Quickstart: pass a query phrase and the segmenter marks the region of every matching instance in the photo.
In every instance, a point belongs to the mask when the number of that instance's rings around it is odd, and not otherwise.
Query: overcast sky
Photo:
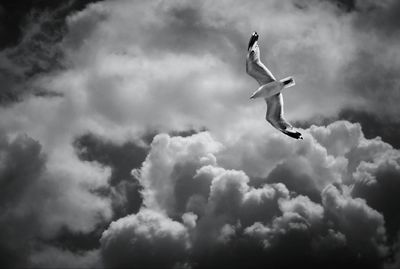
[[[400,126],[398,105],[400,101],[400,23],[400,2],[394,0],[376,1],[317,0],[217,1],[136,1],[120,0],[98,1],[20,1],[0,3],[0,267],[129,268],[227,268],[316,266],[322,268],[352,267],[375,268],[399,268],[400,262]],[[258,32],[262,60],[278,79],[292,75],[297,85],[284,91],[286,118],[301,130],[305,139],[298,141],[283,135],[265,121],[265,101],[248,99],[258,84],[244,72],[247,44],[253,30]]]

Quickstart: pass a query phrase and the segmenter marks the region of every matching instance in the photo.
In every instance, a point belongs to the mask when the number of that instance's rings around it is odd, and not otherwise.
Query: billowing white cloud
[[[171,267],[185,259],[185,253],[191,246],[188,233],[186,227],[180,223],[172,220],[160,213],[149,209],[143,209],[135,215],[129,215],[116,221],[111,223],[109,228],[103,234],[101,240],[103,258],[106,266],[119,267],[125,267],[133,265],[140,267]]]
[[[179,191],[176,187],[182,184],[183,186],[182,192],[191,192],[190,186],[184,186],[185,182],[197,181],[192,177],[193,170],[202,165],[211,164],[215,164],[215,158],[213,154],[218,151],[221,145],[213,139],[206,133],[197,135],[193,135],[190,139],[178,137],[171,138],[167,135],[159,135],[155,137],[151,145],[152,150],[149,153],[140,172],[139,181],[144,188],[142,193],[144,199],[143,203],[146,207],[161,210],[171,214],[175,212],[180,206],[181,198],[175,196],[188,196],[184,193],[176,193]],[[180,166],[189,171],[183,171],[177,172]],[[187,178],[186,173],[190,173]],[[202,191],[193,189],[192,191]]]
[[[211,261],[220,262],[214,254],[206,254],[208,249],[223,256],[222,261],[235,253],[245,253],[249,248],[260,254],[254,262],[263,262],[264,257],[271,258],[273,263],[280,266],[286,266],[296,262],[303,253],[307,264],[324,264],[338,255],[345,255],[334,263],[340,265],[354,263],[367,266],[377,266],[382,258],[389,254],[384,215],[371,207],[365,199],[352,197],[352,183],[356,185],[358,174],[348,178],[350,163],[360,169],[366,164],[357,153],[365,154],[365,144],[372,145],[370,151],[372,156],[378,147],[389,151],[381,140],[365,140],[358,125],[342,121],[325,127],[312,127],[306,131],[304,144],[294,151],[307,152],[315,148],[324,153],[325,159],[332,158],[342,164],[337,181],[317,183],[318,173],[311,173],[309,184],[319,198],[312,201],[315,197],[297,194],[302,192],[302,185],[288,185],[290,189],[281,183],[270,183],[266,181],[262,184],[252,185],[252,179],[244,170],[225,169],[219,161],[219,157],[224,158],[227,150],[227,142],[217,140],[206,131],[187,137],[171,137],[165,134],[158,135],[154,139],[148,156],[141,169],[133,171],[143,185],[145,201],[143,208],[136,214],[125,218],[139,218],[143,212],[157,212],[170,222],[178,221],[185,232],[190,249],[185,249],[175,261],[181,264],[205,266]],[[303,154],[304,163],[316,163],[324,160],[311,154]],[[136,247],[132,246],[119,260],[128,259],[135,251]],[[111,237],[116,231],[112,224],[104,234],[103,238]],[[276,167],[294,157],[290,155],[282,155]],[[102,245],[103,251],[118,251],[108,244],[103,240]],[[231,162],[239,165],[243,155],[232,155]],[[268,148],[268,143],[266,149],[253,147],[258,150],[252,154],[262,156]],[[294,243],[302,250],[297,253],[287,248]],[[258,138],[247,142],[254,145],[265,135],[261,133]],[[155,225],[150,221],[145,224],[144,231]],[[336,166],[327,166],[325,171],[334,171]],[[288,260],[277,258],[285,254],[292,258]],[[317,141],[334,141],[324,146]],[[108,265],[118,265],[117,261],[109,261]],[[343,143],[334,142],[340,138],[343,135]],[[229,150],[234,150],[237,144],[231,144]],[[293,173],[302,171],[300,165]],[[320,170],[320,166],[312,166],[312,169]],[[181,186],[186,186],[184,195]],[[349,136],[358,138],[346,140]],[[159,175],[153,171],[163,171]],[[344,182],[341,178],[347,178],[348,182]],[[235,156],[240,160],[232,161]],[[294,169],[290,164],[287,169]],[[333,139],[326,138],[332,134]],[[322,133],[326,139],[320,138]],[[289,144],[293,140],[286,140]],[[136,238],[135,234],[129,237]]]

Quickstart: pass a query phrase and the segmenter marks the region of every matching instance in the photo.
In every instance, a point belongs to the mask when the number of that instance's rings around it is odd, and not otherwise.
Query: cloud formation
[[[109,220],[112,214],[108,199],[101,198],[93,194],[91,190],[104,184],[109,174],[106,169],[93,164],[80,162],[76,158],[68,159],[69,156],[62,156],[63,160],[49,160],[38,142],[27,136],[18,136],[14,138],[9,138],[3,134],[1,140],[0,154],[1,158],[0,174],[1,182],[1,212],[0,216],[1,236],[2,265],[10,267],[26,267],[29,263],[29,257],[36,245],[40,247],[43,242],[55,237],[61,228],[65,228],[73,232],[89,233],[100,223]]]
[[[1,263],[9,267],[117,267],[134,265],[179,268],[206,268],[218,266],[244,267],[249,264],[269,264],[281,267],[299,264],[322,267],[359,266],[366,268],[395,267],[399,262],[399,153],[382,134],[397,124],[398,72],[396,15],[399,6],[396,2],[295,0],[283,1],[132,1],[102,1],[82,8],[58,8],[56,12],[33,13],[24,30],[19,43],[0,52],[0,83],[6,87],[0,96],[0,209],[0,251]],[[244,72],[245,49],[249,34],[255,30],[259,32],[262,57],[278,78],[293,74],[298,85],[284,95],[287,118],[310,123],[312,117],[333,118],[327,126],[304,125],[304,140],[300,142],[282,136],[264,121],[265,102],[249,102],[248,97],[256,85]],[[361,124],[342,121],[340,111],[353,106],[362,113]]]
[[[362,176],[349,170],[355,165],[357,171],[362,169],[369,157],[370,165],[377,165],[376,150],[379,144],[383,150],[379,153],[385,155],[395,151],[388,145],[378,139],[368,140],[364,138],[359,125],[353,125],[347,122],[337,122],[326,127],[314,127],[306,131],[304,144],[293,143],[294,150],[312,152],[314,147],[332,158],[341,158],[343,166],[335,182],[326,181],[314,171],[322,170],[320,166],[310,166],[309,185],[314,189],[317,197],[314,202],[312,196],[302,195],[302,185],[288,185],[268,182],[268,177],[263,185],[253,186],[252,179],[242,170],[230,170],[220,166],[219,158],[224,156],[224,142],[217,142],[207,131],[188,137],[170,137],[166,134],[155,136],[148,156],[144,162],[140,171],[134,170],[143,186],[144,201],[143,208],[135,215],[128,216],[111,225],[102,238],[102,248],[107,254],[107,266],[118,266],[118,261],[129,259],[136,248],[134,243],[129,243],[124,249],[132,249],[123,256],[116,246],[114,255],[107,238],[120,235],[113,226],[131,219],[141,218],[141,213],[156,212],[171,222],[178,222],[184,229],[189,247],[175,259],[171,266],[184,264],[197,268],[202,268],[212,264],[223,264],[239,268],[248,262],[259,264],[267,261],[276,266],[289,266],[301,262],[308,265],[324,265],[332,262],[331,266],[349,265],[377,268],[388,254],[390,246],[387,240],[385,217],[383,209],[375,209],[369,202],[370,197],[357,198],[353,196]],[[296,155],[306,164],[316,163],[314,155]],[[123,237],[130,242],[136,242],[138,236],[134,233]],[[294,157],[291,153],[280,158],[280,163],[286,163]],[[296,181],[288,175],[281,174],[282,181]],[[188,184],[193,186],[185,188],[184,200],[180,188]],[[145,231],[158,223],[146,223]],[[265,151],[261,146],[254,154],[261,154]],[[242,253],[240,263],[233,257]],[[152,244],[152,233],[149,232],[148,244]],[[292,141],[282,137],[281,144]],[[329,166],[324,169],[335,171],[335,166]],[[383,193],[378,195],[384,201],[387,197]],[[135,260],[136,264],[146,265],[146,261],[140,262]],[[183,174],[175,174],[177,166]],[[335,143],[335,137],[341,140],[341,144]],[[259,134],[258,138],[265,138],[266,134]],[[256,139],[248,143],[259,143]],[[155,171],[159,171],[159,176],[154,175]],[[252,251],[254,255],[244,255]],[[137,229],[129,229],[130,233]],[[361,185],[368,189],[368,185]]]
[[[129,267],[133,265],[141,267],[151,267],[156,268],[167,267],[171,267],[178,261],[183,259],[186,251],[190,247],[189,236],[186,227],[182,224],[168,218],[157,212],[146,209],[144,209],[135,215],[130,215],[113,222],[110,226],[103,234],[101,241],[103,247],[102,252],[106,267],[110,265],[113,267]]]

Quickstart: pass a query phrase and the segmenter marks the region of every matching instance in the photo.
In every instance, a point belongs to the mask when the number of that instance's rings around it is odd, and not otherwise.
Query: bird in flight
[[[246,72],[258,82],[260,86],[251,96],[250,99],[259,98],[264,98],[267,105],[266,120],[274,127],[283,133],[295,139],[303,139],[303,138],[300,132],[296,131],[290,123],[286,121],[283,115],[283,101],[282,90],[295,85],[294,79],[292,77],[288,77],[281,80],[277,81],[270,71],[260,60],[260,52],[258,44],[258,39],[259,35],[254,31],[249,41],[248,48],[248,52],[246,60]]]

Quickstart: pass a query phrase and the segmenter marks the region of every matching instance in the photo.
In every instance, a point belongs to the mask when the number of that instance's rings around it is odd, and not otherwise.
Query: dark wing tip
[[[249,41],[248,46],[248,51],[258,39],[259,35],[258,36],[257,32],[253,32]]]
[[[291,133],[293,132],[288,132],[284,131],[283,133],[293,138],[298,139],[303,139],[302,134],[299,132]]]

